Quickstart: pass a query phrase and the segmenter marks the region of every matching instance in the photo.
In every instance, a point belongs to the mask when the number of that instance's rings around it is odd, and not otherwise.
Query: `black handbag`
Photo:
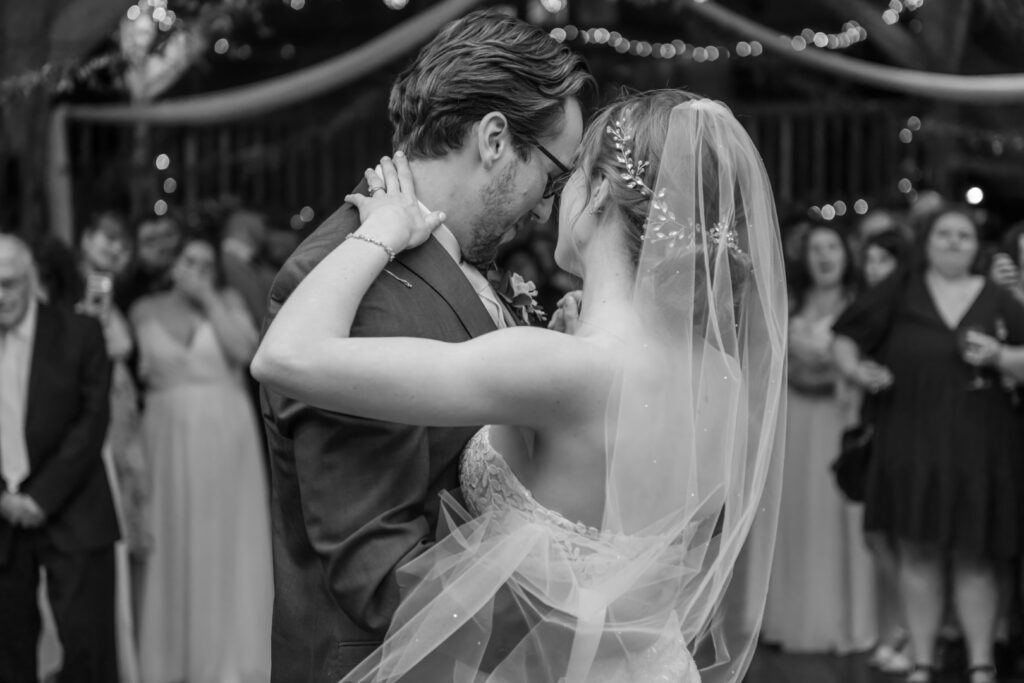
[[[871,458],[874,429],[873,425],[863,423],[843,431],[841,439],[839,457],[832,463],[832,469],[838,487],[847,499],[853,502],[863,502],[867,473]]]

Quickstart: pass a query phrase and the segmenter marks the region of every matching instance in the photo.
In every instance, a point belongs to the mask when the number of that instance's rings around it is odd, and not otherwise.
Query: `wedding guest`
[[[0,486],[0,680],[9,683],[37,682],[37,650],[41,627],[37,590],[41,568],[46,572],[49,601],[63,650],[62,680],[107,683],[118,680],[114,611],[115,579],[114,543],[118,538],[118,525],[101,453],[109,418],[110,366],[100,325],[94,320],[37,300],[37,277],[31,253],[21,239],[0,234]]]
[[[911,656],[898,579],[897,549],[891,538],[884,534],[866,532],[865,538],[875,564],[878,613],[879,642],[868,661],[869,665],[888,673],[907,673],[911,666]],[[872,287],[880,283],[899,269],[909,267],[911,245],[906,239],[904,230],[897,228],[877,233],[868,238],[864,245],[864,259],[862,273],[865,286]],[[876,409],[874,395],[869,394],[862,397],[860,424],[873,428]]]
[[[1003,237],[1001,247],[993,256],[989,272],[989,276],[992,281],[1007,288],[1017,299],[1024,303],[1024,278],[1021,274],[1021,265],[1024,261],[1024,220],[1011,226]]]
[[[988,683],[996,679],[992,647],[999,603],[997,567],[1024,550],[1024,523],[1017,504],[1024,492],[1021,426],[996,373],[1024,374],[1024,308],[1009,293],[974,272],[979,249],[978,229],[967,207],[945,207],[923,224],[921,266],[902,276],[899,271],[859,297],[835,325],[834,355],[843,374],[869,392],[878,392],[876,428],[865,496],[865,529],[897,539],[899,576],[914,659],[907,681],[925,683],[935,678],[935,646],[944,611],[947,580],[951,581],[954,606],[966,640],[970,681]]]
[[[177,219],[169,215],[160,217],[148,216],[137,221],[134,227],[136,251],[134,260],[128,264],[115,284],[115,301],[120,310],[129,311],[133,303],[141,297],[166,289],[169,285],[169,272],[180,246],[183,230]]]
[[[872,235],[865,241],[863,249],[862,279],[867,287],[871,287],[881,282],[899,268],[908,266],[911,249],[911,243],[907,240],[905,231],[899,227]]]
[[[221,245],[223,269],[227,286],[241,295],[256,327],[261,326],[267,307],[266,302],[276,271],[261,259],[266,247],[268,231],[265,217],[255,211],[239,209],[232,212],[225,220]]]
[[[783,248],[787,271],[787,275],[791,280],[794,272],[799,270],[803,255],[804,242],[811,225],[806,208],[793,207],[784,213],[780,211],[780,216],[779,220],[783,243]]]
[[[224,224],[221,245],[221,261],[226,287],[242,296],[255,330],[260,328],[267,311],[267,298],[277,270],[264,262],[262,256],[268,242],[268,230],[265,217],[257,212],[245,209],[236,209],[229,214]],[[246,388],[254,409],[260,406],[259,385],[248,373],[244,373]],[[261,434],[260,443],[268,473],[270,464],[265,461],[266,454],[265,442]]]
[[[867,240],[874,236],[896,229],[910,229],[902,227],[896,214],[888,208],[876,207],[868,211],[856,220],[854,232],[852,236],[852,247],[854,252],[859,258],[863,258]]]
[[[140,664],[143,681],[269,681],[270,616],[272,593],[269,508],[254,410],[246,397],[242,373],[257,343],[256,332],[240,295],[223,288],[216,244],[206,238],[186,237],[171,270],[172,289],[139,300],[130,313],[140,350],[140,375],[145,383],[146,409],[143,418],[143,445],[152,469],[152,547],[145,566],[140,613]]]
[[[144,550],[142,507],[146,484],[145,469],[139,441],[139,419],[136,386],[127,365],[134,343],[127,321],[113,302],[113,280],[127,262],[131,251],[130,240],[124,220],[115,212],[102,212],[95,215],[83,229],[77,253],[59,239],[50,236],[39,239],[34,249],[41,276],[41,289],[48,303],[96,318],[101,324],[112,367],[110,399],[110,422],[103,450],[103,457],[123,538],[115,544],[117,649],[121,683],[138,681],[132,606],[130,555],[139,556]],[[61,648],[45,591],[40,592],[40,606],[43,622],[43,632],[39,653],[40,672],[42,677],[61,670]]]
[[[116,477],[123,528],[128,546],[133,555],[140,556],[145,553],[146,540],[141,520],[146,476],[139,441],[139,418],[137,389],[129,368],[130,358],[134,351],[135,343],[125,314],[114,301],[114,283],[128,265],[132,251],[131,238],[124,219],[114,212],[104,212],[96,215],[84,228],[79,243],[79,292],[74,304],[78,311],[97,318],[103,327],[108,353],[113,364],[111,399],[111,423],[108,435],[108,449]]]
[[[855,652],[869,648],[876,639],[874,576],[861,530],[862,508],[847,502],[836,487],[830,467],[839,452],[840,434],[853,420],[856,406],[847,390],[842,387],[830,354],[831,326],[855,294],[857,276],[849,246],[834,224],[812,222],[803,234],[799,259],[793,277],[793,310],[789,327],[789,379],[786,463],[774,561],[762,637],[792,652]]]

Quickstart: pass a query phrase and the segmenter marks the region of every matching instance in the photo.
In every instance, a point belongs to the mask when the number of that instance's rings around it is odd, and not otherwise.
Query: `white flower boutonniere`
[[[547,315],[537,302],[538,289],[532,281],[525,280],[521,275],[511,272],[504,272],[495,268],[488,271],[487,277],[495,292],[512,310],[524,324],[531,325],[541,324],[547,320]]]

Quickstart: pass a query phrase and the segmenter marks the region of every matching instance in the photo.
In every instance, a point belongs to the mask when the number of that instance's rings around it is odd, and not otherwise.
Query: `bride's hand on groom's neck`
[[[359,231],[384,242],[397,252],[415,247],[425,242],[446,217],[442,212],[425,212],[416,196],[413,179],[407,158],[400,150],[393,159],[384,156],[378,169],[367,169],[365,173],[370,196],[355,194],[346,196],[345,200],[353,204],[359,212],[361,223]]]
[[[575,290],[563,296],[556,304],[557,308],[548,325],[549,330],[570,334],[574,334],[580,325],[580,312],[582,304],[582,291]]]

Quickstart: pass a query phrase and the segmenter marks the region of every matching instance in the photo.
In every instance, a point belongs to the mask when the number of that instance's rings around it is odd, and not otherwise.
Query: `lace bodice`
[[[504,510],[512,509],[524,513],[529,517],[544,521],[566,532],[579,535],[595,541],[601,540],[605,537],[600,530],[578,523],[573,523],[562,515],[539,504],[528,490],[515,475],[502,456],[494,448],[490,439],[490,425],[478,431],[465,447],[460,464],[460,483],[465,500],[471,512],[478,516],[489,509]]]
[[[491,512],[498,513],[507,512],[518,513],[529,521],[548,526],[552,543],[558,545],[574,567],[574,571],[581,586],[589,585],[627,562],[643,543],[642,539],[606,532],[571,520],[537,502],[529,491],[515,475],[500,453],[494,448],[490,439],[490,426],[486,426],[476,433],[466,446],[460,462],[460,481],[463,497],[471,513],[476,516]],[[680,633],[670,632],[628,664],[612,661],[603,664],[590,679],[591,683],[616,683],[630,681],[643,681],[647,683],[700,683],[699,673]]]

